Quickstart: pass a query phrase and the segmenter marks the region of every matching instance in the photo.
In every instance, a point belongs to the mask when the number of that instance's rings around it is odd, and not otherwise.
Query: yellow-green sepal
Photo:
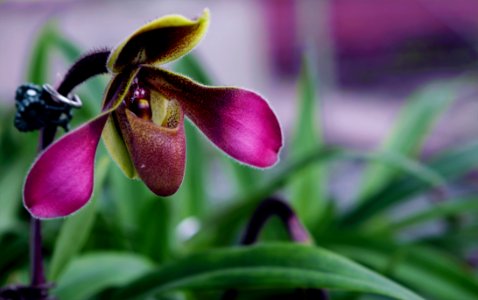
[[[121,104],[126,96],[130,92],[130,88],[135,77],[137,76],[139,69],[136,68],[132,69],[126,69],[125,71],[114,76],[108,85],[104,100],[102,106],[103,114],[110,113],[102,133],[102,138],[107,150],[111,156],[113,160],[117,164],[127,177],[132,178],[136,178],[137,174],[134,166],[130,158],[129,153],[123,140],[118,130],[115,125],[114,118],[115,111]]]
[[[128,178],[137,178],[137,173],[135,168],[132,162],[128,151],[125,144],[114,123],[113,115],[110,115],[103,130],[102,137],[104,143],[108,152],[113,160],[119,167]]]
[[[200,41],[206,33],[209,23],[209,10],[205,9],[203,13],[199,18],[192,20],[179,15],[170,15],[159,18],[143,26],[135,32],[112,51],[107,63],[108,69],[113,72],[121,72],[126,66],[137,66],[141,64],[158,65],[172,61],[186,54],[194,48]]]

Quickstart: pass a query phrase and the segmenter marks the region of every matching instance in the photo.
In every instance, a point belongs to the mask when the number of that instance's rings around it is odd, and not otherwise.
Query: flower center
[[[136,114],[140,118],[147,120],[151,120],[152,114],[150,102],[151,96],[149,89],[148,89],[143,86],[136,80],[133,84],[133,92],[131,97],[126,104],[129,110]]]
[[[180,121],[182,112],[178,101],[174,99],[168,99],[156,90],[148,88],[148,86],[144,84],[137,78],[135,78],[131,86],[130,91],[123,101],[127,109],[133,113],[139,118],[146,121],[149,121],[159,126],[172,129],[177,128]]]

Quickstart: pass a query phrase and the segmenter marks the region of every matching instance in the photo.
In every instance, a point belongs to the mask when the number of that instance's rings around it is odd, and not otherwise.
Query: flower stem
[[[42,241],[41,224],[41,220],[31,217],[30,240],[31,271],[31,286],[34,287],[45,285],[46,281],[44,271],[42,249]],[[52,126],[50,127],[46,127],[41,130],[39,145],[39,151],[42,151],[52,143],[54,139],[56,131],[56,126]]]
[[[275,216],[279,217],[284,224],[291,238],[295,242],[308,244],[312,242],[307,231],[300,222],[293,210],[284,202],[278,199],[272,197],[263,201],[257,208],[249,222],[244,236],[242,240],[241,244],[248,245],[255,243],[264,225],[271,217]]]
[[[57,91],[62,95],[67,96],[75,87],[91,77],[108,72],[106,65],[107,61],[111,51],[107,49],[103,49],[105,50],[95,51],[90,53],[84,56],[77,61],[72,65],[62,81],[58,87]]]
[[[58,92],[63,95],[66,96],[78,85],[93,76],[107,72],[106,63],[110,52],[108,49],[91,53],[81,58],[71,67],[58,87]],[[42,250],[41,220],[31,217],[30,242],[31,270],[31,288],[42,291],[33,300],[44,300],[49,299],[48,292],[49,287],[47,284],[44,270]],[[41,129],[39,144],[39,150],[40,152],[46,148],[54,141],[57,129],[57,126],[47,126]]]
[[[31,216],[31,239],[30,243],[31,253],[30,252],[31,258],[31,286],[40,286],[46,283],[44,272],[42,252],[42,248],[41,221]]]

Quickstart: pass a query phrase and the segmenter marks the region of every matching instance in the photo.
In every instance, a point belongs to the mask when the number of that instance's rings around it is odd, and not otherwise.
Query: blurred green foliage
[[[419,161],[420,149],[434,123],[454,98],[457,82],[430,85],[413,95],[404,107],[389,138],[376,153],[362,153],[326,145],[321,136],[321,114],[316,93],[318,83],[309,57],[305,57],[298,85],[297,119],[293,136],[287,138],[281,164],[272,170],[258,171],[238,164],[212,147],[192,124],[186,124],[188,146],[186,176],[178,193],[170,198],[159,198],[150,193],[141,182],[128,180],[107,157],[102,146],[98,153],[94,199],[80,212],[66,219],[44,222],[44,247],[49,280],[58,282],[53,294],[63,299],[219,299],[223,290],[236,287],[244,298],[258,292],[269,293],[307,287],[330,288],[331,299],[370,299],[370,293],[397,299],[478,300],[478,271],[466,258],[478,248],[478,200],[473,189],[459,188],[467,185],[467,175],[478,167],[478,140],[455,146],[424,161]],[[2,108],[0,130],[0,285],[25,282],[28,274],[28,215],[22,207],[21,194],[23,179],[36,153],[37,133],[19,134],[13,127],[14,109]],[[260,201],[276,192],[286,195],[316,242],[314,246],[295,245],[286,241],[276,243],[282,229],[278,222],[269,222],[259,246],[239,247],[238,241],[245,224]],[[49,23],[39,32],[25,79],[37,83],[50,82],[50,60],[53,55],[64,58],[66,67],[83,53],[78,47],[60,34],[54,23]],[[343,160],[360,161],[365,169],[363,183],[355,201],[346,209],[340,209],[327,187],[331,166]],[[78,89],[86,108],[76,112],[75,125],[83,122],[98,113],[105,81],[96,77]],[[190,54],[175,64],[175,69],[205,84],[214,84],[198,57]],[[217,194],[218,186],[213,183],[222,173],[230,184],[231,194],[222,199]],[[405,216],[395,214],[404,204],[416,202],[419,197],[431,200]],[[415,234],[414,230],[431,225],[439,229],[431,234]]]

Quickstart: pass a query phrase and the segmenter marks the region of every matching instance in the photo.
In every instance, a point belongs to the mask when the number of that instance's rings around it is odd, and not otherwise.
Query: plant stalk
[[[31,273],[31,287],[37,287],[42,286],[46,284],[46,278],[44,272],[43,258],[42,251],[42,241],[41,224],[41,220],[37,219],[32,216],[31,218],[30,239]],[[40,134],[39,149],[40,152],[50,145],[53,141],[57,130],[56,126],[50,126],[42,129]]]
[[[91,53],[79,59],[69,70],[58,87],[58,92],[66,96],[78,85],[89,78],[102,73],[107,73],[106,63],[110,52],[108,49]],[[44,270],[42,247],[42,232],[41,220],[31,216],[30,241],[31,279],[30,285],[33,290],[39,290],[40,292],[35,300],[43,300],[50,299],[48,295],[48,286]],[[43,151],[54,141],[57,130],[57,126],[48,126],[41,129],[39,144],[39,152]]]

